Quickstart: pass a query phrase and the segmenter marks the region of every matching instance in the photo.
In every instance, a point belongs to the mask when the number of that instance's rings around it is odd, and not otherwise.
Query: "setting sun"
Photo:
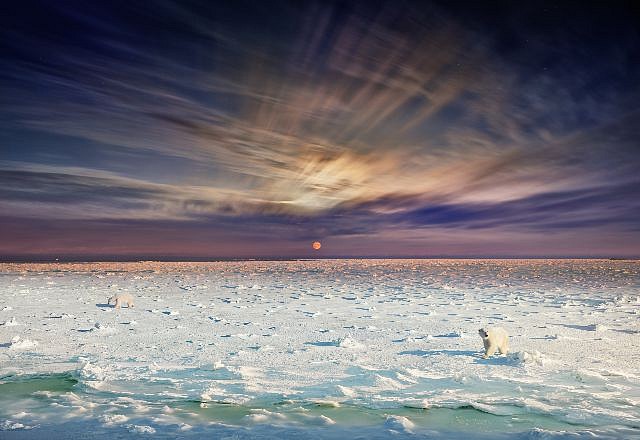
[[[321,247],[321,243],[318,241],[316,241],[312,243],[312,246],[314,250],[319,250]]]

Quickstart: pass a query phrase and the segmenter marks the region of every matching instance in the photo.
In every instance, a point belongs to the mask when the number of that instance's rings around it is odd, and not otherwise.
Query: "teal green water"
[[[142,382],[131,388],[136,390],[135,394],[128,392],[106,392],[84,387],[71,373],[30,376],[12,376],[0,378],[0,419],[11,419],[16,413],[25,412],[30,415],[20,422],[36,424],[68,419],[74,412],[74,406],[84,406],[90,410],[77,416],[86,421],[93,419],[97,424],[103,415],[113,413],[113,402],[118,401],[118,414],[123,414],[141,423],[155,415],[169,412],[177,421],[193,425],[200,425],[212,422],[243,426],[252,415],[276,413],[282,416],[285,423],[302,424],[321,416],[330,417],[338,426],[353,427],[373,426],[383,424],[388,416],[403,416],[411,420],[417,428],[436,430],[455,430],[459,432],[520,432],[538,428],[555,431],[575,431],[589,427],[559,421],[549,416],[534,413],[522,408],[513,407],[509,409],[510,414],[504,416],[487,413],[472,407],[420,409],[402,406],[383,409],[352,405],[342,405],[338,406],[301,400],[255,400],[247,405],[216,403],[204,403],[200,401],[166,397],[153,393],[156,383],[145,392]],[[69,396],[73,396],[73,404],[69,404]]]
[[[70,373],[61,373],[60,374],[25,376],[8,376],[0,377],[0,400],[12,399],[31,396],[34,392],[43,391],[48,391],[54,393],[63,393],[72,391],[78,382]]]

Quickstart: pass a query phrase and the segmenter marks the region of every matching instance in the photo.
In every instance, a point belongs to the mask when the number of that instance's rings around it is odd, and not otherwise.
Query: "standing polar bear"
[[[505,329],[498,327],[493,327],[486,329],[482,328],[478,331],[484,343],[485,353],[483,359],[493,355],[497,350],[506,355],[508,352],[508,342],[509,337]]]
[[[114,303],[116,309],[121,309],[122,304],[126,303],[129,309],[134,307],[134,303],[132,295],[125,293],[121,294],[117,294],[113,296],[108,299],[107,304],[111,304]]]

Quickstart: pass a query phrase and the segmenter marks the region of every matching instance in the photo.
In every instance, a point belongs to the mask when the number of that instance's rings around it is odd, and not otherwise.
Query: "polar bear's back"
[[[488,331],[491,335],[492,332],[494,336],[507,336],[508,338],[508,334],[507,332],[504,328],[500,327],[490,327],[488,330]]]
[[[509,336],[507,332],[504,328],[500,327],[492,327],[487,330],[489,335],[489,339],[493,341],[497,345],[506,347],[508,343]]]
[[[116,307],[124,303],[128,304],[129,307],[133,307],[134,301],[133,297],[131,294],[127,293],[120,293],[114,295],[108,299],[108,304],[116,303]]]

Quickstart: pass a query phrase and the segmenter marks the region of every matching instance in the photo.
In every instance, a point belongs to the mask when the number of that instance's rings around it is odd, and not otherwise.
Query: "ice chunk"
[[[23,339],[17,335],[12,338],[8,348],[11,350],[24,350],[35,347],[39,344],[37,341],[33,341],[29,339]]]
[[[545,361],[543,355],[539,351],[535,350],[531,352],[524,351],[516,352],[511,354],[511,358],[518,363],[523,364],[532,364],[543,365]]]
[[[391,415],[386,417],[385,424],[384,424],[386,428],[391,430],[411,433],[413,428],[416,427],[414,423],[406,417],[394,415]]]
[[[13,317],[9,320],[4,322],[2,325],[7,326],[7,327],[21,325],[16,321],[15,317]]]
[[[350,335],[340,339],[336,341],[337,343],[336,345],[343,348],[354,349],[360,350],[366,348],[366,346],[353,339]]]
[[[100,419],[104,425],[109,426],[120,424],[127,422],[130,419],[126,416],[121,414],[104,414]]]
[[[126,426],[130,433],[143,434],[153,434],[157,431],[152,427],[147,425],[128,425]]]

